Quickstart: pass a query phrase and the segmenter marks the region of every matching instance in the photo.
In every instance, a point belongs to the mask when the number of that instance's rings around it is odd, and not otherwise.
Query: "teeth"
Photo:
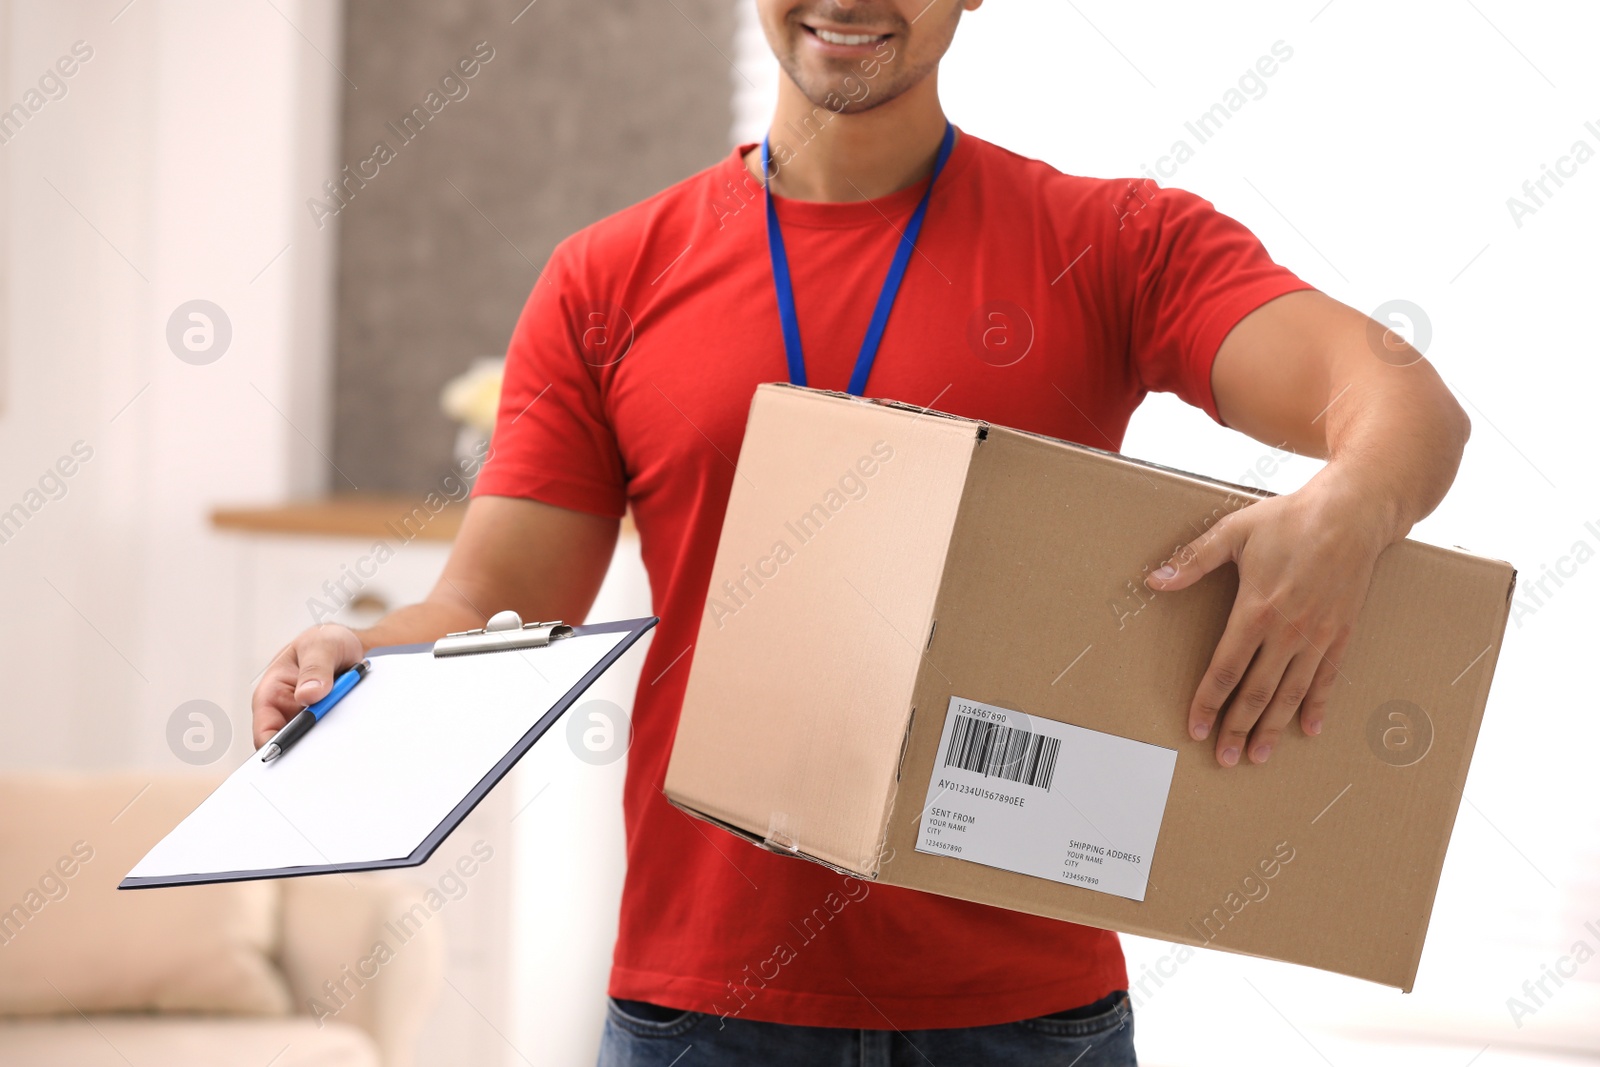
[[[877,40],[879,35],[847,35],[821,29],[813,30],[824,42],[842,45],[854,46],[867,44]]]

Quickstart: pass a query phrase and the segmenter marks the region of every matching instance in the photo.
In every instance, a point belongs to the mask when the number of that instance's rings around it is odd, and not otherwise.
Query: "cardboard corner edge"
[[[878,845],[868,857],[845,856],[839,848],[773,840],[768,828],[762,826],[764,799],[732,801],[717,795],[714,785],[698,774],[689,772],[679,758],[684,734],[675,736],[661,792],[667,801],[687,815],[720,828],[773,854],[809,860],[841,874],[875,882],[880,879],[882,844],[898,778],[898,768],[886,788],[876,829]],[[991,430],[987,422],[898,401],[866,397],[771,380],[757,384],[746,419],[747,438],[761,413],[773,408],[805,404],[824,406],[836,411],[872,412],[876,417],[893,417],[914,423],[931,414],[940,418],[922,423],[929,433],[960,438],[966,456]],[[696,657],[684,697],[686,708],[703,661],[703,654]],[[907,702],[899,755],[903,760],[912,709]],[[960,483],[964,488],[967,476],[964,465]],[[741,449],[740,465],[743,470],[745,449]],[[908,696],[916,680],[908,680]]]
[[[1442,546],[1421,542],[1409,542],[1426,550],[1458,558],[1503,578],[1505,585],[1503,608],[1493,625],[1493,639],[1483,654],[1488,662],[1476,689],[1474,700],[1477,710],[1474,718],[1472,742],[1465,748],[1456,775],[1462,785],[1455,795],[1449,827],[1438,845],[1428,906],[1421,918],[1420,933],[1403,973],[1392,978],[1375,978],[1364,975],[1352,976],[1375,981],[1406,994],[1413,992],[1428,934],[1432,924],[1445,862],[1465,795],[1464,788],[1484,719],[1488,713],[1493,679],[1505,641],[1517,585],[1518,569],[1511,562],[1493,557],[1481,556],[1459,546]]]
[[[670,804],[690,817],[703,821],[759,848],[775,855],[800,859],[817,864],[842,875],[875,882],[878,878],[878,870],[865,871],[844,866],[798,848],[790,849],[775,845],[764,837],[740,825],[704,811],[688,799],[674,795],[670,786],[662,791]]]

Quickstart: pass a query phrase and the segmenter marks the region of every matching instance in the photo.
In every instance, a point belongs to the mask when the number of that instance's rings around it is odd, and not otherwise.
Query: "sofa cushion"
[[[321,1026],[309,1018],[230,1020],[200,1017],[76,1016],[71,1018],[12,1020],[0,1019],[0,1062],[9,1067],[130,1067],[176,1067],[245,1064],[288,1067],[380,1067],[379,1054],[371,1039],[356,1027],[332,1021]]]
[[[61,774],[10,774],[0,780],[0,909],[0,1015],[67,1014],[148,1010],[256,1015],[285,1015],[291,1006],[286,984],[272,960],[277,951],[281,891],[274,881],[120,891],[115,886],[153,844],[199,804],[218,782],[214,776],[119,773],[88,776]]]

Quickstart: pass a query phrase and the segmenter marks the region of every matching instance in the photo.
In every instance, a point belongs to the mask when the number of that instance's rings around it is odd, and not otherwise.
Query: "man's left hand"
[[[1205,534],[1185,546],[1146,579],[1151,588],[1164,593],[1184,589],[1229,561],[1237,565],[1240,586],[1224,632],[1187,713],[1189,735],[1200,741],[1215,733],[1216,758],[1223,766],[1235,766],[1245,752],[1253,763],[1265,762],[1297,711],[1304,734],[1317,735],[1322,727],[1326,705],[1378,556],[1395,536],[1379,495],[1342,480],[1331,466],[1298,491],[1258,502],[1223,517]]]

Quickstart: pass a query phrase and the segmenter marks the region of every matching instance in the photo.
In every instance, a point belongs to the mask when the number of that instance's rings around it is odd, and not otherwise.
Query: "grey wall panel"
[[[322,190],[309,190],[339,247],[334,462],[360,489],[423,490],[436,486],[450,466],[454,426],[438,409],[438,389],[479,354],[502,354],[520,309],[551,249],[562,237],[716,161],[730,146],[733,0],[538,0],[518,14],[524,0],[348,0],[343,68],[346,76],[341,158],[342,204]],[[437,110],[408,141],[400,120],[432,90]],[[488,52],[494,53],[472,78],[440,86],[457,61]]]

